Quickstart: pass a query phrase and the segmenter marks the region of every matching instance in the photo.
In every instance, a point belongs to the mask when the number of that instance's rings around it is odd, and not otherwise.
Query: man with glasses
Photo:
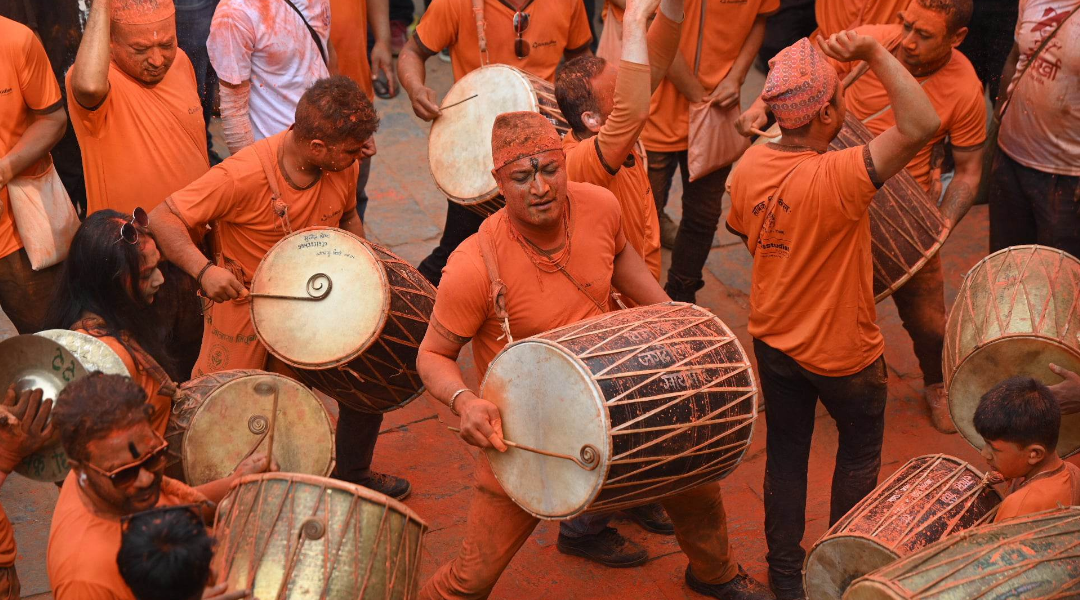
[[[414,36],[400,53],[398,65],[400,82],[410,98],[415,115],[426,121],[432,121],[440,116],[439,103],[434,91],[425,85],[425,61],[444,48],[449,48],[455,81],[483,65],[478,38],[478,18],[482,20],[487,48],[485,63],[510,65],[552,83],[559,61],[590,54],[591,36],[586,12],[582,0],[483,0],[483,14],[475,18],[472,0],[434,0],[423,15]],[[478,230],[483,217],[448,200],[447,217],[440,243],[419,266],[419,271],[437,286],[449,256],[461,242]]]
[[[133,595],[119,573],[116,558],[121,542],[121,521],[125,516],[159,506],[221,501],[237,478],[266,471],[269,465],[266,454],[256,454],[244,460],[229,477],[194,488],[164,477],[168,444],[150,425],[150,411],[142,389],[126,377],[95,372],[68,385],[60,395],[52,415],[72,468],[63,485],[52,519],[47,558],[48,574],[55,600],[117,599],[133,600]]]

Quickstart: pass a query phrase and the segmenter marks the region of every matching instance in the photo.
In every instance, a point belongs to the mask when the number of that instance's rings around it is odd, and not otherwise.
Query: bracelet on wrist
[[[208,260],[207,264],[200,270],[196,278],[197,286],[202,290],[202,285],[201,281],[206,272],[214,265],[213,261]]]
[[[448,406],[452,413],[457,416],[460,416],[460,414],[456,409],[455,405],[456,401],[461,394],[472,391],[468,388],[463,388],[454,392],[451,397],[448,403]]]

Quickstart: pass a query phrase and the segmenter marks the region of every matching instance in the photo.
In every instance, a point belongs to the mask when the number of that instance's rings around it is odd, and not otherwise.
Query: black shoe
[[[369,479],[358,484],[400,501],[405,499],[411,494],[411,485],[408,480],[390,475],[375,472],[371,470]]]
[[[783,580],[770,576],[769,579],[769,588],[772,592],[777,600],[806,600],[806,595],[801,577],[790,577]]]
[[[736,576],[731,580],[722,584],[706,584],[696,579],[688,566],[685,573],[685,579],[688,586],[694,591],[700,594],[724,600],[773,600],[774,596],[767,587],[751,577],[740,566]]]
[[[653,533],[665,535],[674,535],[674,527],[670,519],[664,509],[657,502],[624,510],[623,514],[647,531]]]
[[[558,535],[557,548],[561,553],[582,557],[605,566],[613,568],[624,568],[642,565],[648,560],[648,555],[645,549],[636,543],[623,537],[615,528],[607,527],[598,534],[573,538],[562,534]]]

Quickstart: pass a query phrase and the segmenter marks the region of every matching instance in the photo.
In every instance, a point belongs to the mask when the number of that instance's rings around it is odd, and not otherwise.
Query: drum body
[[[494,474],[508,495],[523,509],[542,519],[570,518],[586,511],[607,511],[647,503],[725,476],[737,466],[750,442],[756,415],[757,387],[747,355],[727,326],[705,309],[690,304],[668,303],[611,312],[510,344],[491,362],[480,395],[500,407],[505,438],[534,448],[594,460],[594,469],[585,468],[571,461],[512,448],[505,453],[487,452]]]
[[[881,484],[828,530],[808,554],[804,569],[805,592],[810,600],[838,599],[856,578],[910,554],[950,534],[972,527],[1002,501],[999,493],[985,483],[981,473],[961,460],[941,454],[914,458]]]
[[[983,448],[984,442],[973,426],[973,417],[980,398],[996,384],[1010,376],[1030,376],[1050,386],[1062,380],[1047,367],[1052,362],[1075,372],[1079,371],[1079,260],[1063,251],[1036,245],[1023,245],[1004,249],[988,256],[974,266],[965,277],[947,320],[943,352],[943,373],[952,420],[965,438],[977,448]],[[1079,449],[1079,424],[1077,418],[1062,418],[1057,452],[1063,457]]]
[[[242,460],[253,453],[266,451],[275,389],[278,396],[278,408],[274,426],[273,454],[283,472],[300,473],[324,476],[331,472],[334,462],[334,430],[322,403],[307,387],[285,376],[254,370],[231,370],[209,374],[184,383],[175,401],[165,436],[170,445],[167,475],[185,482],[193,487],[228,476]]]
[[[548,118],[563,136],[570,128],[558,108],[552,84],[511,66],[494,64],[481,67],[464,76],[453,85],[442,102],[443,114],[432,123],[428,148],[430,171],[438,187],[450,200],[484,216],[490,215],[503,206],[503,199],[498,196],[498,188],[491,172],[494,166],[491,151],[491,137],[496,116],[505,112],[522,111],[538,112]]]
[[[250,288],[253,294],[283,295],[291,298],[252,297],[251,314],[256,333],[269,352],[295,369],[298,378],[353,409],[371,413],[387,412],[405,405],[419,395],[424,388],[416,369],[416,357],[434,305],[435,290],[417,270],[383,247],[337,228],[310,228],[285,236],[267,253],[257,269]]]
[[[1075,599],[1079,597],[1078,506],[1035,513],[994,524],[983,525],[935,543],[921,551],[871,573],[857,580],[844,596],[844,600],[964,600],[976,598],[1020,600]]]
[[[220,582],[227,582],[229,591],[251,589],[252,597],[267,600],[408,600],[416,596],[425,523],[404,504],[362,487],[336,480],[293,474],[276,473],[244,477],[236,483],[216,515],[215,536],[219,541],[212,566]]]

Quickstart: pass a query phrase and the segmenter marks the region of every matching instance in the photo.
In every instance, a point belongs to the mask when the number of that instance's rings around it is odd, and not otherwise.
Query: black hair
[[[917,0],[919,6],[929,10],[943,14],[945,18],[947,29],[947,33],[952,34],[956,32],[960,29],[969,25],[973,11],[973,4],[972,0]]]
[[[145,391],[126,376],[106,374],[96,371],[87,376],[76,380],[66,386],[57,397],[52,414],[53,421],[59,430],[61,441],[67,455],[74,460],[85,461],[89,459],[88,443],[105,437],[111,432],[128,427],[143,421],[149,421],[153,408],[147,404]]]
[[[999,383],[981,397],[973,418],[976,431],[986,440],[1011,442],[1023,446],[1040,443],[1049,453],[1054,453],[1058,442],[1061,416],[1059,404],[1048,387],[1030,377],[1013,377]]]
[[[564,64],[556,79],[555,94],[559,109],[575,133],[582,133],[588,130],[581,118],[582,112],[596,112],[600,110],[593,88],[592,80],[603,71],[607,63],[604,58],[589,55],[576,58]]]
[[[364,142],[376,132],[380,123],[374,106],[356,82],[348,77],[339,75],[317,80],[302,96],[296,108],[294,130],[299,139],[309,141],[318,139],[329,145],[341,143],[349,140]]]
[[[200,598],[209,579],[214,543],[202,521],[189,510],[179,509],[166,510],[153,509],[132,516],[126,523],[116,560],[119,572],[137,600],[194,600]]]

